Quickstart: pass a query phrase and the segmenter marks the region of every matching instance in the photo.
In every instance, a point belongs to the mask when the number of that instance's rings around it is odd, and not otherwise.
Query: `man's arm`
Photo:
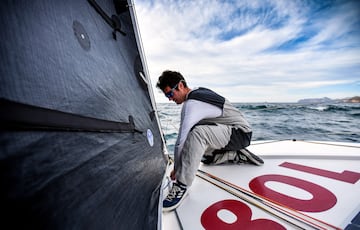
[[[220,108],[210,104],[201,101],[189,99],[184,103],[181,114],[181,119],[178,137],[175,147],[175,157],[180,155],[181,152],[186,139],[192,127],[202,120],[208,118],[213,118],[221,116],[222,112]]]

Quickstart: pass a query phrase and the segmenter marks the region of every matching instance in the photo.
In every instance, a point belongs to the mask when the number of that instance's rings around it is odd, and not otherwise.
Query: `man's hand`
[[[175,180],[176,179],[175,175],[175,171],[173,169],[170,174],[170,176],[171,180]]]

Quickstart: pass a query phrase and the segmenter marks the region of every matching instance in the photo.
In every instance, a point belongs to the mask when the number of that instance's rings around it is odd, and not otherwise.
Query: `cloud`
[[[287,1],[274,0],[270,1],[230,1],[202,0],[194,1],[160,0],[155,1],[135,0],[135,6],[151,79],[154,84],[163,70],[168,69],[180,71],[192,86],[205,86],[221,93],[232,101],[274,101],[279,100],[286,101],[297,100],[303,97],[314,97],[306,94],[305,89],[310,89],[312,94],[316,93],[316,88],[323,92],[324,87],[331,86],[334,91],[336,84],[355,84],[360,78],[360,20],[359,15],[360,3],[356,1],[325,2]],[[354,93],[353,91],[346,92],[343,86],[336,95],[344,95]],[[157,102],[167,101],[155,91]],[[293,94],[300,88],[304,89],[304,94]]]

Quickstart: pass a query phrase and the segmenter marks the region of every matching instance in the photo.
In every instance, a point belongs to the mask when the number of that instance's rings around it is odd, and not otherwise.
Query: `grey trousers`
[[[216,124],[218,125],[201,125],[195,126],[189,134],[185,142],[181,153],[179,158],[179,162],[175,162],[175,175],[177,180],[186,185],[189,186],[191,185],[195,177],[196,173],[201,161],[203,155],[212,155],[214,150],[218,150],[223,148],[228,145],[231,138],[234,127],[226,125]]]

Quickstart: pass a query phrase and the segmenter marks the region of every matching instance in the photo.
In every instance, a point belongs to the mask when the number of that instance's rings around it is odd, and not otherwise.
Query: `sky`
[[[296,102],[301,99],[328,97],[334,99],[356,96],[360,96],[360,0],[347,1],[342,0],[179,0],[134,0],[135,9],[148,69],[150,75],[156,102],[169,102],[155,86],[158,78],[164,70],[179,71],[185,78],[190,88],[207,87],[224,96],[232,102]]]

